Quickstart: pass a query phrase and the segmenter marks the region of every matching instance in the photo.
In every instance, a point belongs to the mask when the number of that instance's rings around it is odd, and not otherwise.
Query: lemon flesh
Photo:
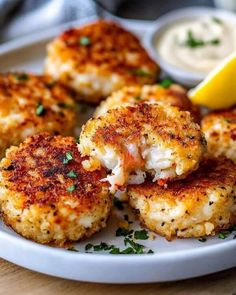
[[[221,64],[208,74],[208,76],[196,87],[190,90],[188,94],[190,98],[194,103],[202,105],[212,109],[221,109],[228,108],[236,104],[236,52],[224,60]]]

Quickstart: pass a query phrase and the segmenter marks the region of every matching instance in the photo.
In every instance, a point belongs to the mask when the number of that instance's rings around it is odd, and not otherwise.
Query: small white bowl
[[[234,13],[224,10],[212,8],[200,7],[188,7],[190,8],[179,9],[166,14],[157,19],[151,26],[147,31],[144,38],[144,44],[147,49],[152,57],[161,67],[165,74],[172,78],[176,81],[188,87],[192,87],[198,84],[205,78],[207,74],[198,73],[194,73],[180,68],[170,64],[167,60],[163,59],[157,52],[155,48],[155,44],[157,39],[163,32],[168,27],[178,21],[192,19],[206,16],[219,17],[219,18],[236,24],[236,16]]]

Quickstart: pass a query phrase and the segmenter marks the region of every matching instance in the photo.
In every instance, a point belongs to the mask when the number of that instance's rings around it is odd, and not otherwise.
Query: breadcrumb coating
[[[205,151],[205,140],[200,130],[200,126],[194,122],[189,112],[178,110],[180,108],[164,105],[141,103],[131,106],[121,107],[109,110],[104,114],[96,118],[92,118],[83,126],[80,138],[79,149],[83,156],[90,156],[89,160],[83,162],[85,169],[92,170],[98,167],[103,166],[111,172],[107,179],[114,190],[129,182],[137,182],[141,183],[144,179],[147,172],[153,175],[153,180],[163,184],[167,181],[185,177],[188,174],[197,169],[200,162]]]
[[[127,85],[146,84],[151,84],[155,82],[159,75],[160,69],[151,59],[137,38],[131,33],[127,31],[118,24],[110,21],[98,20],[99,21],[77,28],[73,28],[66,31],[54,40],[48,46],[48,55],[45,66],[45,72],[76,90],[78,94],[78,98],[93,103],[98,103],[101,99],[105,98],[113,92]]]
[[[225,158],[216,158],[212,159],[206,159],[201,165],[198,170],[189,175],[186,179],[176,181],[169,183],[167,187],[162,187],[148,179],[143,185],[132,185],[128,186],[128,193],[130,205],[134,208],[139,217],[141,222],[149,229],[165,237],[170,240],[176,237],[181,238],[187,238],[214,235],[223,229],[227,229],[236,224],[236,168],[234,163]]]
[[[208,152],[210,156],[225,156],[230,159],[236,163],[236,107],[229,110],[215,111],[209,114],[203,118],[201,125],[207,141],[208,147]]]
[[[55,82],[49,76],[40,76],[32,74],[20,73],[8,73],[4,74],[0,74],[0,154],[1,158],[5,154],[5,150],[12,145],[17,145],[21,142],[28,136],[46,131],[53,134],[72,135],[75,124],[75,104],[71,92],[64,87]]]
[[[44,133],[35,136],[29,137],[18,147],[12,147],[7,150],[6,157],[1,161],[0,168],[0,202],[3,219],[7,225],[11,226],[16,232],[25,237],[40,243],[61,246],[68,242],[84,239],[89,237],[106,226],[106,221],[109,215],[112,203],[108,188],[108,183],[99,181],[106,176],[104,168],[91,172],[85,171],[80,163],[84,160],[79,153],[76,144],[75,139],[71,137],[53,136]]]

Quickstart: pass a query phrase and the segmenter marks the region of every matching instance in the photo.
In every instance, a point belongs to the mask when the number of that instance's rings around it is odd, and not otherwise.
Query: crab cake
[[[202,123],[202,129],[205,135],[207,141],[208,147],[208,151],[210,156],[218,156],[222,155],[232,160],[236,163],[236,108],[232,108],[234,109],[228,110],[216,111],[209,114],[203,118]]]
[[[227,229],[236,223],[236,171],[234,163],[225,158],[216,158],[212,159],[207,159],[203,162],[198,170],[190,175],[185,179],[169,183],[166,189],[153,182],[148,179],[143,185],[132,185],[128,186],[128,192],[130,204],[138,214],[141,221],[147,228],[165,237],[169,240],[175,237],[182,238],[198,237],[217,234],[216,233],[223,229]]]
[[[59,133],[65,135],[73,134],[73,130],[75,123],[75,104],[69,91],[57,83],[53,82],[51,77],[43,76],[39,76],[23,73],[8,73],[6,74],[0,74],[0,156],[4,156],[5,149],[12,145],[17,145],[21,142],[28,136],[36,134],[45,131],[55,134]]]
[[[108,190],[108,184],[99,180],[106,176],[104,168],[93,172],[88,172],[84,170],[81,164],[82,160],[77,148],[74,138],[70,137],[54,136],[47,134],[40,134],[35,136],[29,137],[18,147],[12,147],[7,150],[5,158],[1,161],[0,170],[0,201],[3,218],[6,224],[10,226],[18,233],[27,238],[37,242],[57,245],[62,246],[69,241],[76,241],[89,237],[96,232],[105,227],[112,203]]]
[[[186,111],[190,111],[196,122],[199,122],[200,112],[198,106],[194,105],[187,96],[187,92],[184,88],[177,84],[172,84],[170,87],[166,88],[159,85],[155,85],[133,86],[125,87],[120,90],[115,92],[98,106],[95,112],[95,116],[98,116],[104,113],[109,109],[115,108],[119,106],[132,105],[136,103],[143,102],[166,104],[179,107],[182,110]]]
[[[105,98],[113,92],[127,85],[144,84],[151,84],[155,82],[159,75],[160,69],[150,58],[145,50],[135,36],[118,25],[118,24],[108,21],[101,20],[82,27],[68,30],[54,40],[48,47],[48,55],[45,66],[45,72],[73,88],[78,94],[79,98],[92,103],[98,103],[101,99]]]
[[[90,119],[82,128],[80,139],[79,149],[83,156],[90,156],[90,159],[83,162],[85,169],[92,170],[101,165],[112,172],[106,178],[111,185],[111,190],[114,190],[128,182],[143,183],[146,172],[152,174],[153,180],[163,184],[167,181],[186,176],[190,172],[198,168],[199,163],[205,150],[205,141],[200,130],[200,126],[193,122],[189,112],[181,111],[176,107],[154,104],[141,103],[131,106],[121,107],[109,110],[104,114],[99,117]]]

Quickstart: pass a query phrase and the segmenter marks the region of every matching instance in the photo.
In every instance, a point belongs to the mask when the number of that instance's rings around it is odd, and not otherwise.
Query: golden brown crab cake
[[[7,150],[5,158],[1,161],[0,170],[0,202],[3,218],[6,224],[10,226],[18,233],[27,238],[37,242],[57,245],[62,247],[67,242],[80,240],[88,237],[105,227],[112,203],[108,188],[108,184],[99,180],[106,176],[105,170],[101,169],[91,172],[85,171],[81,164],[82,160],[76,145],[75,139],[71,137],[54,136],[44,133],[35,136],[29,137],[18,147],[12,147]]]
[[[127,85],[144,84],[151,84],[155,82],[159,75],[160,69],[151,59],[136,37],[114,22],[108,21],[101,20],[78,28],[73,28],[63,33],[48,45],[48,55],[45,66],[45,71],[56,79],[73,88],[78,94],[79,98],[92,103],[98,103],[101,99],[105,98],[113,92]]]
[[[169,183],[167,187],[162,187],[148,179],[141,185],[129,185],[127,190],[130,204],[135,210],[139,217],[141,222],[149,229],[165,237],[169,240],[175,237],[182,238],[199,237],[203,236],[214,235],[221,230],[229,228],[236,223],[236,170],[233,162],[225,158],[216,158],[212,159],[207,159],[203,162],[198,170],[191,174],[185,179],[176,181]]]
[[[232,160],[236,163],[236,107],[229,110],[215,111],[205,116],[202,121],[201,125],[207,141],[208,147],[208,151],[210,156],[215,156],[215,157],[223,155]]]
[[[12,145],[17,145],[21,142],[28,136],[36,134],[45,131],[55,134],[72,135],[75,124],[75,104],[71,96],[71,92],[52,80],[53,79],[47,76],[39,76],[31,74],[21,73],[8,73],[4,74],[0,74],[0,154],[1,158],[5,154],[5,149]]]
[[[173,84],[167,88],[160,85],[155,85],[133,86],[125,87],[115,92],[98,106],[95,112],[95,116],[98,116],[104,113],[109,109],[115,108],[119,106],[132,105],[141,102],[158,103],[162,104],[166,104],[179,107],[182,110],[190,112],[194,118],[195,122],[199,122],[200,112],[198,106],[193,104],[190,100],[187,95],[187,91],[181,86],[177,84]]]
[[[128,182],[143,183],[146,172],[153,174],[153,181],[157,180],[161,183],[178,178],[183,177],[197,168],[205,150],[205,140],[200,130],[200,126],[194,122],[189,112],[181,111],[176,107],[164,105],[140,103],[132,106],[121,107],[109,110],[104,114],[96,118],[90,119],[82,128],[80,139],[79,149],[83,156],[90,156],[89,160],[83,162],[85,169],[92,170],[100,166],[100,165],[111,171],[107,178],[111,186],[112,191]]]

